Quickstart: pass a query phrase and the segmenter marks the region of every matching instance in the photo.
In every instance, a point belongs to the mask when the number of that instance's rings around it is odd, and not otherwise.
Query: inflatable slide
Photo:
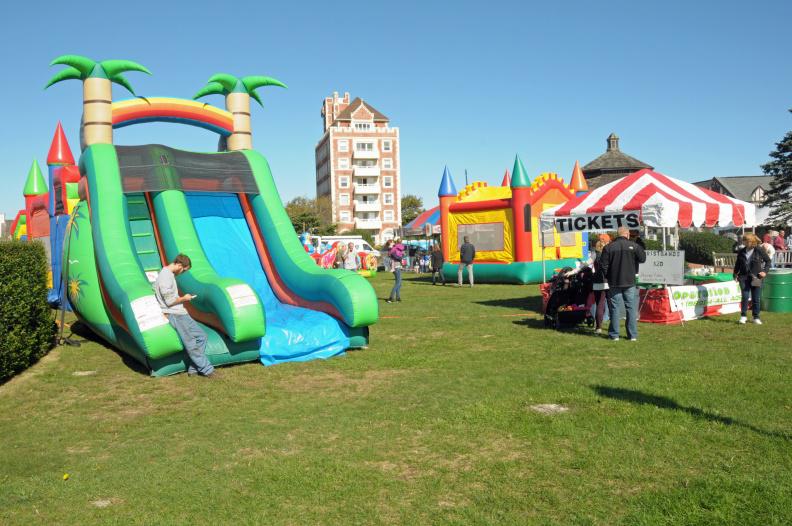
[[[266,158],[251,149],[249,126],[249,92],[246,110],[247,122],[235,122],[235,113],[191,101],[176,99],[135,99],[107,105],[105,118],[89,117],[86,106],[108,97],[110,92],[91,93],[87,82],[98,79],[87,76],[82,135],[84,142],[80,161],[80,200],[71,214],[64,244],[62,265],[69,301],[78,318],[110,344],[126,352],[158,376],[186,371],[185,354],[177,334],[161,313],[151,286],[160,268],[181,252],[192,259],[192,269],[176,277],[180,291],[198,295],[187,308],[208,335],[207,357],[215,365],[261,360],[265,365],[330,357],[368,344],[368,327],[377,321],[377,301],[372,287],[356,272],[320,269],[303,249],[281,202]],[[192,153],[161,145],[119,146],[112,144],[112,130],[90,130],[90,123],[112,123],[112,128],[157,120],[197,125],[219,133],[228,149],[215,153]],[[113,82],[112,63],[98,80]]]

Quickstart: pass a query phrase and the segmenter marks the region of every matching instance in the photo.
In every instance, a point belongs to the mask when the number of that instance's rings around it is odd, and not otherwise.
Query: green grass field
[[[254,363],[224,369],[224,379],[215,382],[183,375],[157,379],[148,377],[124,357],[96,343],[56,349],[29,370],[0,388],[0,524],[383,524],[792,524],[792,315],[763,314],[765,326],[738,326],[735,315],[672,326],[641,325],[639,342],[612,342],[583,330],[558,334],[540,327],[538,287],[480,285],[473,288],[432,287],[424,278],[407,276],[400,304],[381,304],[380,322],[372,328],[370,347],[333,360],[269,367]],[[372,281],[380,298],[386,297],[393,276],[382,272]],[[540,404],[559,404],[568,410],[546,415],[531,408]]]

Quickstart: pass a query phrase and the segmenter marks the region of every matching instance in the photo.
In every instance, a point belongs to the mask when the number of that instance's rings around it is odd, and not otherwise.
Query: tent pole
[[[544,232],[541,226],[541,220],[540,222],[539,235],[541,239],[541,244],[540,242],[541,247],[542,267],[542,283],[545,284],[546,282],[546,265],[545,261],[544,238]]]

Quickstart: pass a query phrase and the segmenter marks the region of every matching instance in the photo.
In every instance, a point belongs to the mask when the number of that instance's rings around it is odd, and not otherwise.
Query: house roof
[[[606,152],[581,168],[585,176],[589,176],[588,172],[603,170],[624,170],[635,171],[646,168],[653,169],[653,167],[620,151],[619,146],[619,137],[612,133],[607,139],[607,148]]]
[[[734,177],[715,177],[711,179],[694,183],[698,186],[709,187],[710,182],[715,180],[735,198],[746,201],[752,201],[752,194],[757,187],[762,187],[765,191],[769,189],[774,176],[736,176]]]
[[[339,121],[351,121],[353,113],[362,106],[364,107],[373,114],[373,120],[376,122],[388,122],[389,120],[387,117],[372,106],[361,99],[362,98],[357,97],[335,118]]]

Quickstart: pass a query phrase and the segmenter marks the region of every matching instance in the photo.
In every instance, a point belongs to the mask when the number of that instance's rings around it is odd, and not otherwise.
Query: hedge
[[[47,303],[47,261],[43,245],[37,242],[9,241],[0,241],[0,384],[33,364],[53,347],[56,330],[53,313]]]
[[[684,232],[680,234],[679,245],[680,250],[684,250],[686,261],[694,263],[709,265],[713,265],[712,252],[724,252],[731,253],[735,242],[731,239],[714,234],[710,232]]]

